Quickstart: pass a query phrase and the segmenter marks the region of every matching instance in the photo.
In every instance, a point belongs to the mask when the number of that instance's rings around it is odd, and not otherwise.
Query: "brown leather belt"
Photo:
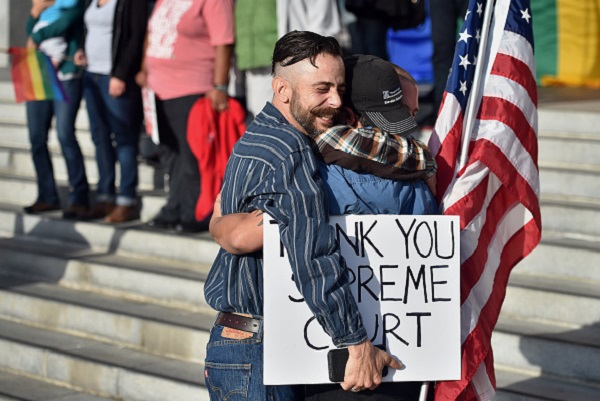
[[[220,312],[216,320],[216,324],[219,325],[239,330],[254,333],[258,333],[261,325],[262,324],[262,320],[257,319],[236,314],[232,313],[224,312]]]

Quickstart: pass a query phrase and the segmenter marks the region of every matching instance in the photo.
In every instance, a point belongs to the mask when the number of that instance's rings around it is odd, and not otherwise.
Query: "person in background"
[[[55,0],[53,4],[42,12],[33,27],[32,32],[34,34],[40,29],[45,27],[59,20],[64,11],[68,9],[72,9],[78,5],[79,0]],[[68,44],[64,37],[59,36],[44,39],[37,46],[40,51],[49,56],[55,68],[58,68],[62,62],[66,57],[66,52],[68,48]]]
[[[336,36],[342,29],[336,0],[315,1],[307,0],[263,0],[258,2],[242,1],[235,1],[236,42],[235,51],[236,65],[239,71],[244,74],[246,107],[248,114],[248,122],[252,120],[262,109],[266,103],[272,99],[273,93],[271,86],[271,62],[272,50],[278,38],[289,32],[294,30],[314,32],[326,36]]]
[[[217,112],[227,109],[227,88],[234,38],[233,0],[158,0],[149,21],[144,63],[136,79],[140,85],[149,87],[156,93],[156,104],[160,143],[160,160],[164,163],[169,176],[169,191],[167,202],[156,216],[147,225],[162,229],[175,229],[180,232],[191,233],[206,230],[209,222],[198,222],[195,217],[195,209],[200,191],[200,175],[197,161],[187,141],[187,123],[191,108],[200,97],[207,96]]]
[[[92,138],[96,148],[96,159],[99,177],[97,189],[96,203],[90,213],[89,218],[95,219],[104,217],[104,221],[111,223],[119,223],[137,219],[139,215],[137,204],[138,163],[137,159],[139,134],[142,115],[140,89],[134,81],[134,76],[140,69],[146,25],[147,0],[89,0],[84,17],[87,34],[85,40],[84,50],[79,50],[75,57],[76,63],[86,67],[83,80],[83,88],[90,124]],[[120,179],[118,197],[115,188],[117,160],[120,166]]]
[[[433,92],[434,102],[434,112],[437,116],[452,64],[455,49],[457,32],[459,20],[465,16],[468,5],[468,0],[429,0],[430,4],[431,29],[432,33],[433,51],[432,64],[433,62],[434,86]]]
[[[265,103],[271,99],[273,95],[271,87],[271,62],[272,50],[278,38],[277,29],[277,0],[265,0],[257,2],[242,1],[238,0],[235,4],[235,62],[237,68],[243,76],[246,108],[247,112],[247,120],[251,121],[262,109]]]
[[[82,152],[76,138],[75,122],[81,99],[81,71],[71,60],[79,46],[83,32],[81,19],[84,11],[84,0],[79,0],[69,8],[51,8],[56,2],[49,0],[33,0],[30,15],[27,22],[28,47],[34,48],[42,44],[62,44],[58,51],[54,52],[58,75],[69,101],[31,101],[26,103],[27,122],[33,162],[36,173],[38,193],[37,199],[32,205],[24,207],[25,213],[37,213],[60,209],[60,201],[55,182],[52,163],[47,144],[52,117],[56,116],[56,128],[67,170],[69,185],[69,192],[67,206],[63,213],[63,218],[81,218],[89,212],[89,189]]]
[[[355,15],[356,20],[348,25],[348,29],[350,33],[352,46],[352,53],[357,54],[370,54],[385,60],[389,60],[389,56],[387,46],[387,36],[389,25],[379,9],[373,4],[387,0],[345,0],[345,6],[347,10]]]

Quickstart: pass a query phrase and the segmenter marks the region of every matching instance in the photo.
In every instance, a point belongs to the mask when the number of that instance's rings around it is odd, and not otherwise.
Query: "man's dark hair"
[[[315,62],[316,57],[321,54],[327,54],[342,57],[342,50],[337,40],[333,36],[326,37],[313,32],[305,31],[292,31],[280,38],[275,45],[272,61],[272,74],[275,75],[275,68],[278,63],[283,67],[291,65],[306,59],[309,59],[312,65],[316,67]]]

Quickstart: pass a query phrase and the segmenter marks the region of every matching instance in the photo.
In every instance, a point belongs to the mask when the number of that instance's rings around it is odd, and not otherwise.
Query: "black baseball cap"
[[[375,56],[361,54],[344,57],[347,94],[345,100],[349,106],[362,114],[371,125],[386,132],[403,136],[413,132],[417,129],[417,122],[409,110],[402,102],[403,93],[399,77],[392,64]]]

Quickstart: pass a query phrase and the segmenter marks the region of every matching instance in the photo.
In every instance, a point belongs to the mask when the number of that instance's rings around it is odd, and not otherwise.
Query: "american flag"
[[[453,64],[430,144],[438,163],[438,199],[444,214],[461,216],[461,311],[462,377],[460,381],[438,383],[435,390],[435,401],[488,401],[496,394],[491,338],[505,296],[509,273],[516,264],[531,252],[541,239],[541,217],[539,205],[539,173],[537,163],[537,99],[531,10],[529,0],[496,0],[485,56],[477,60],[477,52],[482,41],[481,32],[486,0],[471,0],[456,47]],[[471,132],[466,166],[459,169],[460,144],[469,96],[475,103],[476,117]],[[471,94],[475,69],[479,63],[484,70],[480,90]]]

